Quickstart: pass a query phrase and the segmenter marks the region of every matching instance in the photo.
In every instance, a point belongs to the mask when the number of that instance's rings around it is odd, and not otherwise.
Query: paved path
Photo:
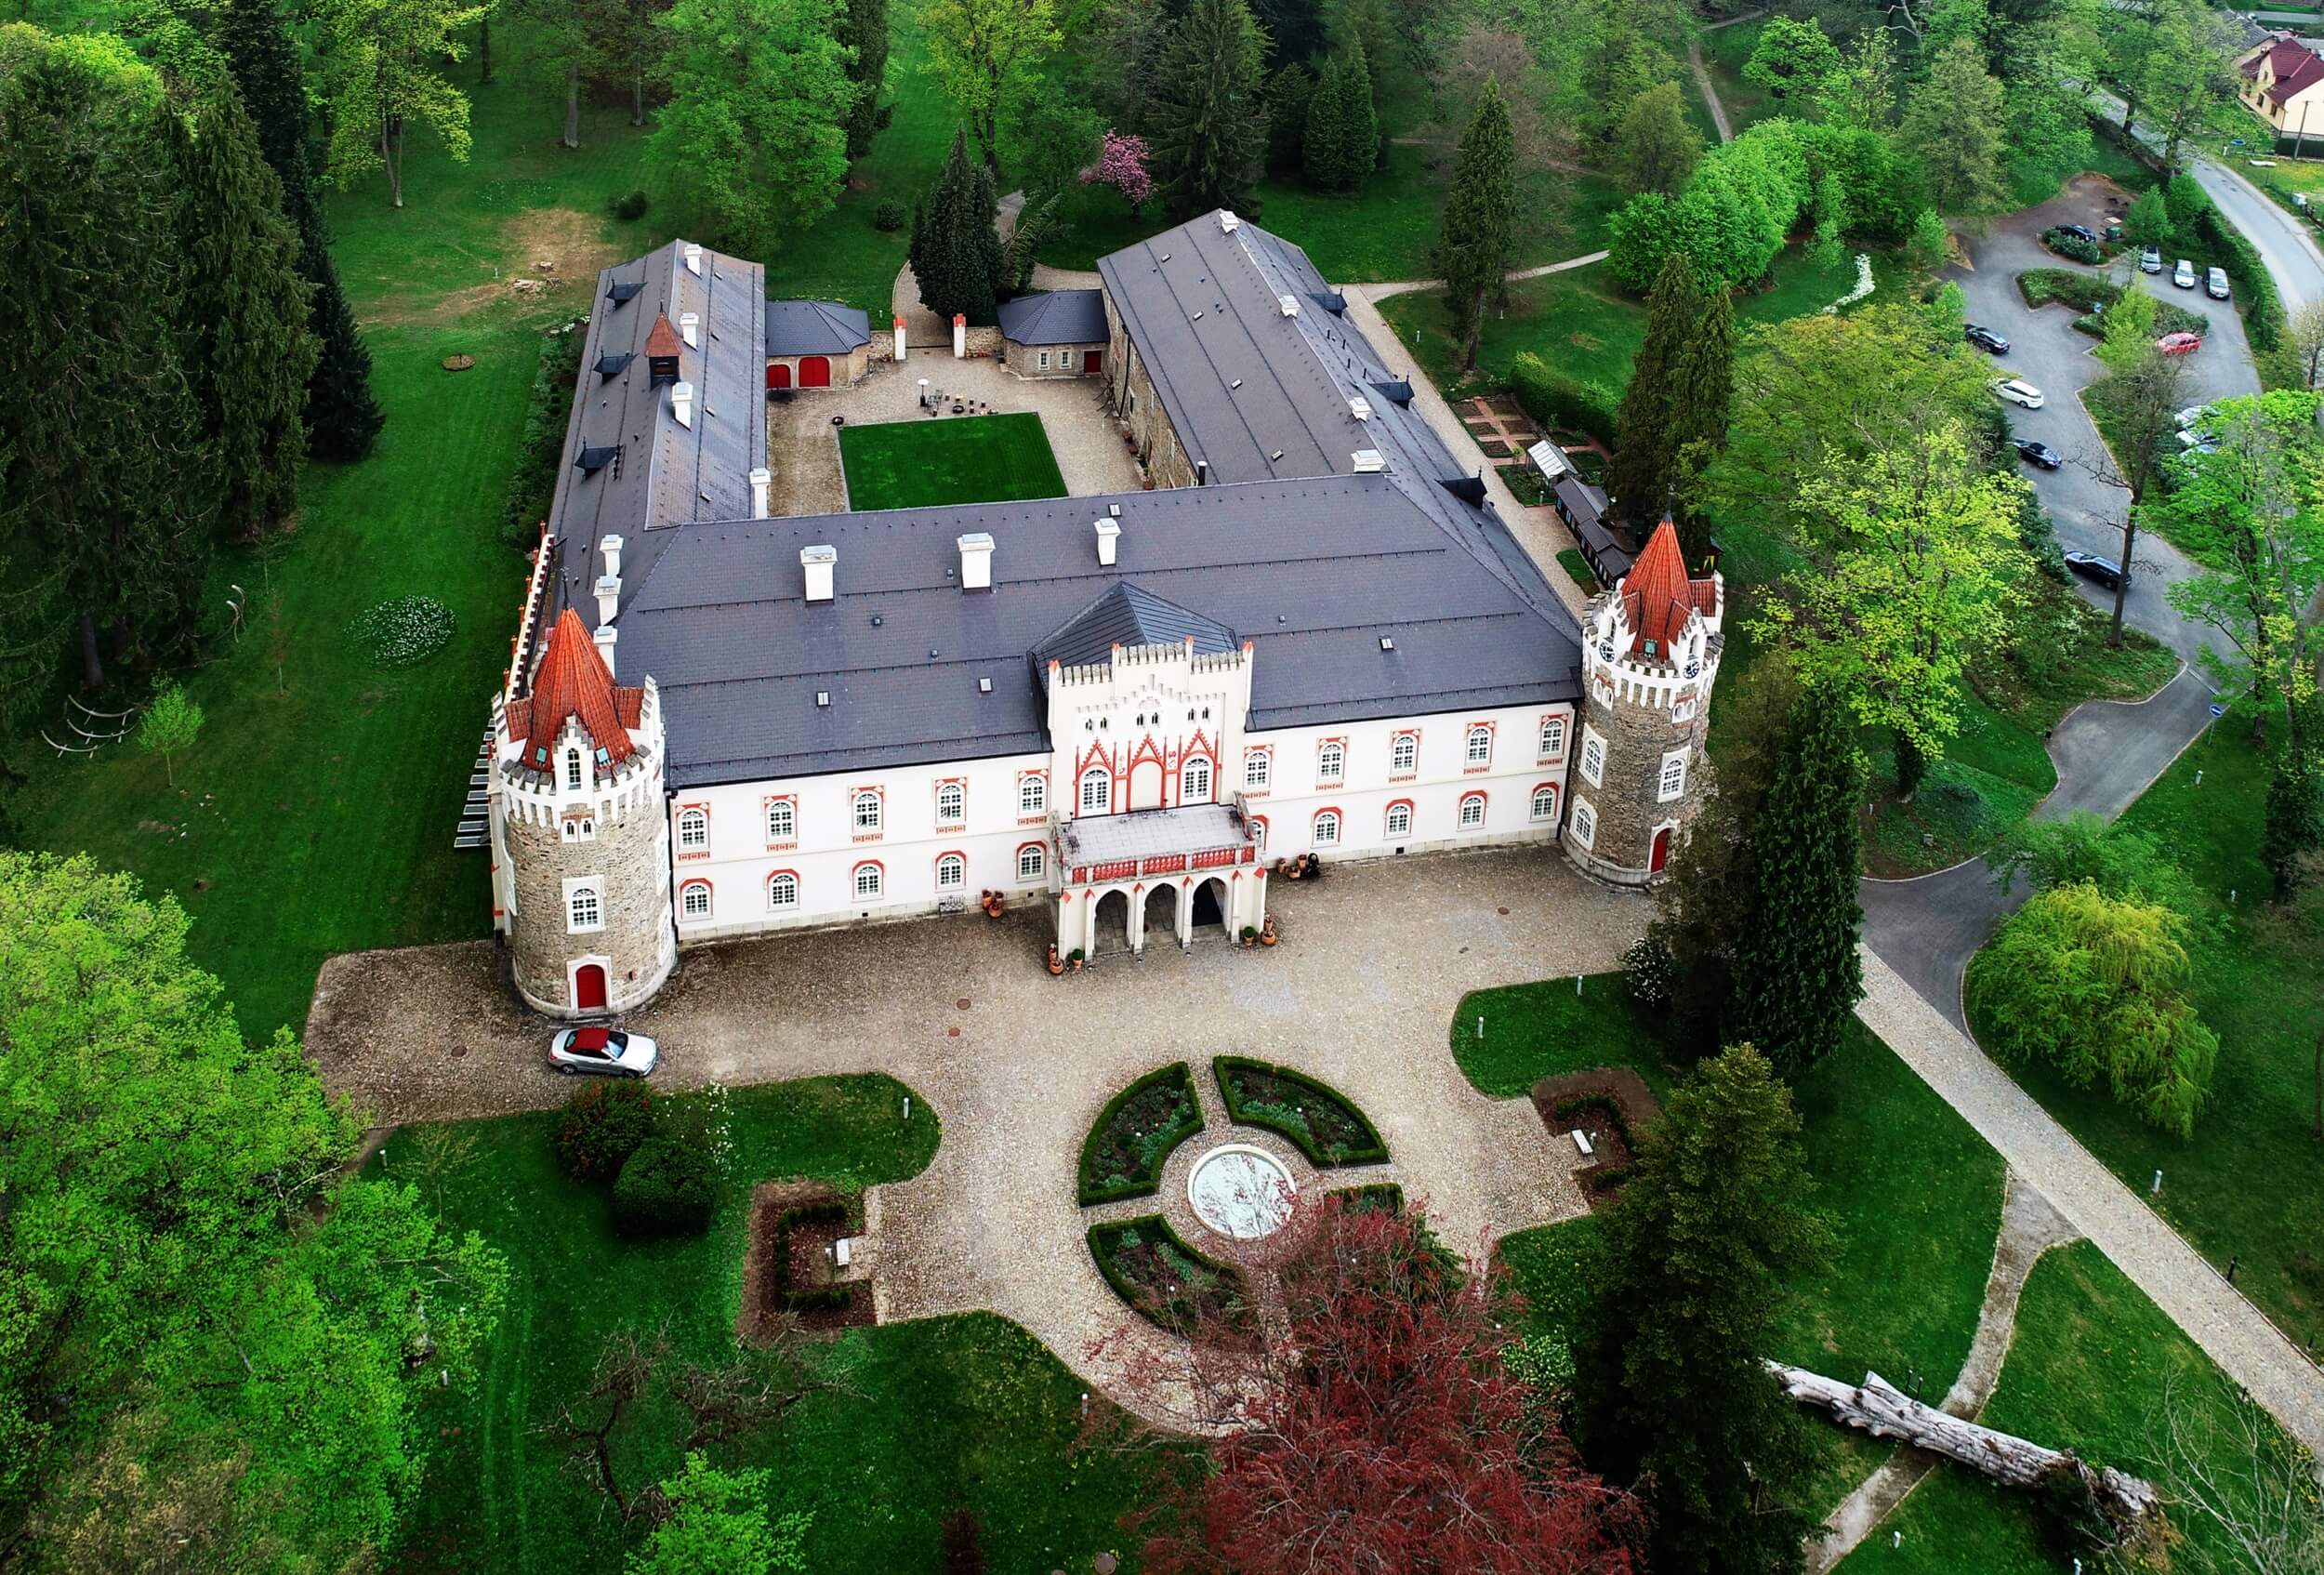
[[[2169,1317],[2302,1443],[2324,1458],[2324,1374],[2256,1308],[1984,1053],[1973,1041],[1868,946],[1863,957],[1867,995],[1856,1014],[2001,1154],[2009,1168],[2045,1197],[2075,1229],[2093,1241]]]
[[[1725,144],[1735,139],[1728,117],[1702,58],[1697,41],[1690,39],[1688,45],[1689,64],[1721,141]]]

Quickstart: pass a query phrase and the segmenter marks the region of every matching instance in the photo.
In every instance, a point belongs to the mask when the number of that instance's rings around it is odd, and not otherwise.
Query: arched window
[[[965,820],[965,788],[958,782],[945,782],[939,787],[937,798],[937,818],[940,825],[957,826]]]
[[[569,789],[578,789],[584,787],[582,755],[578,748],[568,748],[566,755],[565,787]]]
[[[1556,818],[1556,787],[1546,783],[1536,787],[1531,795],[1530,809],[1531,819],[1536,822],[1552,822]]]
[[[881,895],[883,887],[883,869],[876,862],[865,862],[855,867],[853,873],[853,890],[857,899],[877,899]]]
[[[1465,762],[1472,765],[1489,763],[1492,752],[1493,735],[1490,726],[1475,725],[1469,728],[1466,736]]]
[[[1576,841],[1584,848],[1591,847],[1594,840],[1595,817],[1593,808],[1585,801],[1578,801],[1573,807],[1570,825]]]
[[[853,824],[857,833],[879,831],[882,821],[882,807],[880,794],[875,790],[862,790],[853,796]]]
[[[936,885],[940,893],[956,892],[965,888],[965,858],[957,854],[946,854],[938,859],[936,868]]]
[[[1040,880],[1045,872],[1046,851],[1042,843],[1026,843],[1018,852],[1017,865],[1019,880],[1028,881]]]
[[[1025,774],[1020,777],[1020,814],[1035,814],[1044,813],[1046,802],[1046,777],[1039,774]]]
[[[1481,829],[1485,824],[1486,801],[1486,796],[1480,792],[1462,796],[1459,805],[1459,827],[1464,831]]]
[[[1392,755],[1391,769],[1393,774],[1402,774],[1415,772],[1417,768],[1418,737],[1416,734],[1403,733],[1395,735],[1392,742]]]
[[[678,839],[680,851],[699,851],[707,849],[707,814],[700,808],[688,808],[680,812],[678,820]]]
[[[771,801],[767,806],[766,840],[770,842],[789,842],[796,839],[796,801],[786,798]]]
[[[799,881],[795,874],[787,871],[775,873],[770,880],[768,886],[769,906],[772,910],[786,910],[799,907]]]
[[[1409,802],[1400,801],[1390,805],[1386,813],[1385,830],[1387,836],[1392,839],[1407,836],[1411,830],[1412,807]]]
[[[711,887],[706,881],[689,881],[680,888],[680,907],[682,917],[690,920],[708,918],[711,912]]]
[[[1583,776],[1592,787],[1602,786],[1605,754],[1604,740],[1591,732],[1585,730],[1580,764]]]
[[[1551,716],[1541,721],[1538,754],[1542,759],[1551,759],[1562,754],[1565,747],[1565,723],[1564,717]]]
[[[1318,754],[1317,771],[1319,784],[1338,784],[1342,777],[1344,760],[1343,746],[1335,740],[1321,746]]]
[[[1340,815],[1336,810],[1318,811],[1313,821],[1313,844],[1319,847],[1336,845],[1340,840]]]
[[[1666,755],[1662,761],[1659,777],[1658,801],[1665,801],[1680,797],[1684,789],[1688,761],[1684,750]]]
[[[1106,814],[1110,807],[1110,773],[1099,766],[1085,772],[1080,779],[1079,791],[1080,813],[1085,814]]]
[[[1259,853],[1263,854],[1266,846],[1268,831],[1268,820],[1263,816],[1250,816],[1248,822],[1254,848]]]
[[[1212,774],[1210,762],[1208,758],[1196,757],[1187,761],[1182,769],[1182,803],[1201,803],[1210,801],[1212,797]]]
[[[569,931],[593,931],[602,927],[602,917],[599,894],[595,886],[580,885],[571,889],[568,893]]]
[[[1271,774],[1271,754],[1266,748],[1248,750],[1245,761],[1245,785],[1247,789],[1261,789],[1268,787]]]

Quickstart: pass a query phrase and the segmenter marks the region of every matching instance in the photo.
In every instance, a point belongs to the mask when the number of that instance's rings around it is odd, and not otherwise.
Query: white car
[[[2177,261],[2172,272],[2172,282],[2177,287],[2192,289],[2197,284],[2194,267],[2190,259],[2182,258]]]
[[[602,1026],[582,1026],[564,1030],[552,1038],[549,1052],[550,1064],[561,1074],[597,1073],[614,1076],[641,1078],[653,1071],[658,1060],[658,1047],[653,1039]]]
[[[2174,425],[2183,431],[2191,429],[2210,412],[2210,406],[2206,404],[2188,407],[2177,412],[2174,417]]]
[[[2022,379],[2014,378],[1996,379],[1992,386],[1997,396],[2007,402],[2030,409],[2042,408],[2044,399],[2041,390]]]

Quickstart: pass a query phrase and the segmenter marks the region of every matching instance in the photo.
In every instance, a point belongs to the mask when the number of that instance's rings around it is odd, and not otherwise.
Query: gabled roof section
[[[1711,580],[1689,581],[1674,526],[1667,519],[1660,523],[1617,589],[1631,635],[1631,654],[1639,654],[1651,643],[1650,656],[1664,657],[1694,612],[1714,612],[1716,588]]]
[[[771,300],[765,304],[765,352],[771,356],[816,354],[843,355],[870,341],[868,315],[863,311],[827,300]]]
[[[999,306],[997,320],[1004,338],[1024,345],[1090,344],[1103,343],[1110,337],[1102,290],[1091,288],[1047,291],[1018,297]]]
[[[607,761],[617,765],[636,751],[628,728],[638,723],[642,706],[642,689],[618,687],[578,615],[570,606],[561,614],[550,634],[527,694],[508,709],[508,731],[512,741],[533,740],[536,748],[525,761],[534,770],[548,768],[536,751],[549,748],[568,719],[576,719]]]
[[[1195,654],[1226,653],[1239,648],[1233,629],[1153,594],[1128,581],[1116,583],[1032,649],[1032,658],[1037,674],[1053,663],[1072,668],[1109,660],[1114,649],[1191,643]]]

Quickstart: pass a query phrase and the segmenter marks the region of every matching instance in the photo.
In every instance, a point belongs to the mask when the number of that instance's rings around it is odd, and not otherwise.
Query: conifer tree
[[[851,160],[863,157],[869,150],[878,126],[878,104],[890,46],[887,0],[846,0],[838,30],[839,42],[854,52],[846,68],[849,78],[859,86],[860,92],[846,122],[847,153]]]
[[[1344,57],[1328,61],[1309,102],[1303,151],[1303,167],[1308,182],[1321,192],[1351,192],[1360,188],[1376,165],[1380,138],[1367,66],[1360,39],[1353,42]]]
[[[1299,170],[1302,161],[1307,115],[1317,85],[1314,77],[1298,61],[1287,61],[1266,79],[1265,93],[1270,126],[1266,162],[1269,171],[1285,176]]]
[[[1835,696],[1810,688],[1801,691],[1769,790],[1753,827],[1755,848],[1745,921],[1736,937],[1726,1038],[1752,1042],[1785,1072],[1795,1073],[1838,1050],[1846,1023],[1863,991],[1858,943],[1862,916],[1858,894],[1861,863],[1857,806],[1863,801],[1863,770],[1845,711]]]
[[[1377,112],[1373,77],[1364,42],[1361,35],[1350,38],[1345,62],[1344,128],[1342,134],[1345,190],[1358,191],[1380,165],[1384,150]]]
[[[1702,307],[1703,290],[1692,261],[1685,252],[1675,250],[1663,261],[1649,298],[1646,332],[1618,412],[1618,445],[1608,475],[1608,489],[1617,504],[1630,519],[1643,523],[1658,520],[1668,509],[1676,469],[1677,443],[1672,431],[1673,389],[1686,339]]]
[[[1173,217],[1183,218],[1216,207],[1256,218],[1260,209],[1255,187],[1268,139],[1267,112],[1262,91],[1264,36],[1245,0],[1195,0],[1164,51],[1151,111],[1152,167],[1157,189]]]
[[[1799,1142],[1800,1122],[1787,1090],[1764,1057],[1744,1044],[1706,1061],[1672,1092],[1643,1147],[1583,1282],[1597,1288],[1582,1317],[1575,1351],[1578,1436],[1591,1463],[1609,1480],[1650,1482],[1651,1566],[1659,1575],[1798,1571],[1816,1519],[1802,1507],[1816,1460],[1802,1415],[1763,1367],[1784,1302],[1784,1277],[1819,1268],[1832,1251],[1829,1229],[1801,1204],[1812,1186]]]
[[[1697,480],[1717,449],[1723,447],[1732,412],[1736,333],[1730,291],[1716,285],[1707,290],[1690,333],[1683,339],[1670,394],[1669,430],[1672,457],[1673,520],[1690,561],[1698,562],[1708,548],[1701,520],[1689,506]]]
[[[990,174],[968,152],[965,131],[958,128],[942,177],[918,214],[907,254],[923,303],[946,323],[954,314],[965,314],[971,323],[989,324],[996,316],[997,296],[1006,275],[1008,258],[995,224],[997,205]]]
[[[1502,290],[1516,220],[1515,147],[1510,116],[1495,78],[1489,74],[1459,146],[1452,187],[1446,200],[1432,265],[1446,283],[1445,298],[1453,336],[1462,348],[1462,370],[1474,370],[1483,311],[1488,296]]]
[[[310,285],[297,275],[298,238],[281,208],[281,184],[259,152],[253,126],[220,69],[181,84],[163,125],[179,194],[178,254],[184,269],[183,352],[219,489],[220,533],[235,538],[262,534],[284,523],[295,512],[305,437],[301,420],[308,380],[319,355],[308,324]]]

